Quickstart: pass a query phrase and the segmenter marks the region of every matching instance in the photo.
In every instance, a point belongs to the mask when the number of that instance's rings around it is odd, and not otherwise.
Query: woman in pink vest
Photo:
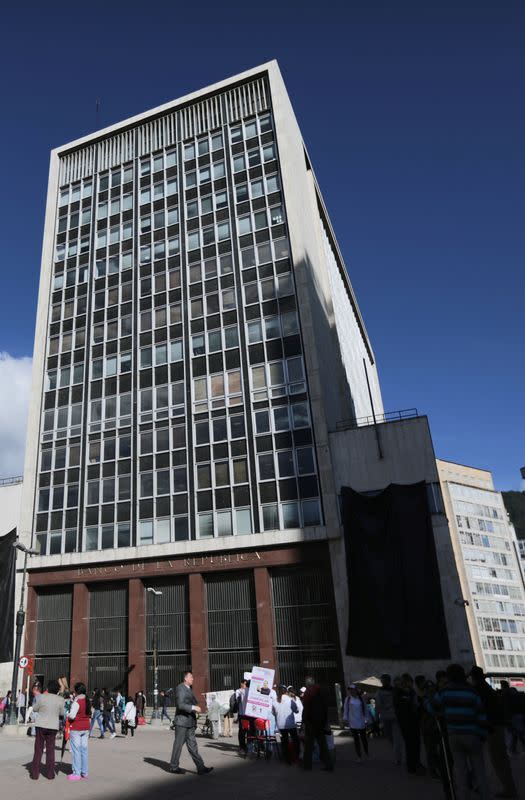
[[[68,775],[68,780],[76,781],[88,778],[88,745],[91,716],[91,705],[87,693],[86,686],[82,683],[76,683],[74,687],[75,697],[74,701],[71,706],[68,716],[70,723],[70,745],[72,754],[73,768],[72,774]]]

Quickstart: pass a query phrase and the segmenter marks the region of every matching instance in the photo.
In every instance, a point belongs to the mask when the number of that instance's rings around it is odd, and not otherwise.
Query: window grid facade
[[[57,205],[55,256],[49,312],[35,526],[41,553],[49,554],[229,536],[321,524],[321,504],[302,345],[277,147],[266,95],[251,89],[250,99],[220,97],[222,119],[231,118],[232,107],[258,113],[216,127],[180,141],[176,142],[159,127],[154,144],[161,145],[149,155],[129,134],[121,147],[83,162],[81,179],[60,187]],[[71,162],[64,174],[78,175]],[[115,163],[140,151],[141,156]]]
[[[481,647],[487,667],[493,669],[514,669],[525,668],[525,607],[522,582],[516,555],[501,496],[495,492],[449,482],[448,486],[455,517],[456,529],[460,545]]]

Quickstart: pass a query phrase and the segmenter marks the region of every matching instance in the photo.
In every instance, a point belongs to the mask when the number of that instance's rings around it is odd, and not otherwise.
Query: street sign
[[[21,669],[25,669],[28,665],[29,664],[29,660],[27,657],[23,656],[19,659],[19,666]]]

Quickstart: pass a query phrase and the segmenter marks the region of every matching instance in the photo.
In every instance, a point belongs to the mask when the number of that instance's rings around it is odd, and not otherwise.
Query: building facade
[[[464,599],[468,604],[466,608],[476,661],[490,675],[501,677],[525,674],[525,586],[518,555],[515,532],[509,521],[501,494],[495,491],[491,472],[438,459],[437,464]]]
[[[254,662],[274,665],[284,682],[298,682],[312,670],[327,683],[343,676],[338,634],[337,542],[341,534],[337,493],[328,433],[340,419],[356,419],[383,410],[374,355],[278,66],[274,61],[54,150],[51,157],[34,353],[34,384],[29,416],[21,526],[22,538],[41,550],[30,562],[25,651],[35,658],[35,672],[47,679],[60,673],[100,688],[126,682],[130,691],[152,687],[152,613],[146,588],[153,584],[163,591],[158,612],[161,686],[174,685],[182,669],[192,664],[200,690],[230,688]]]
[[[22,477],[19,476],[0,479],[0,538],[9,533],[15,528],[19,529],[22,493]],[[0,695],[2,698],[11,687],[13,662],[0,662]],[[19,601],[19,595],[16,596],[15,601]]]

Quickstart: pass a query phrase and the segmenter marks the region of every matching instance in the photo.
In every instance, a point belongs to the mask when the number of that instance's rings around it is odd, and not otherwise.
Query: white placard
[[[272,699],[270,693],[272,692],[275,670],[254,666],[252,670],[246,706],[246,716],[265,719],[269,719],[272,711]]]

